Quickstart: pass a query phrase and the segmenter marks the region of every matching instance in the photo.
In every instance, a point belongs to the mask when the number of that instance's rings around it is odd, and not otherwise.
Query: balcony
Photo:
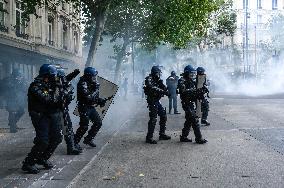
[[[16,36],[27,40],[29,39],[29,35],[27,34],[16,31]]]
[[[52,46],[54,46],[54,41],[50,40],[48,40],[48,44]]]
[[[5,25],[0,24],[0,31],[3,32],[8,33],[8,27],[3,26]]]

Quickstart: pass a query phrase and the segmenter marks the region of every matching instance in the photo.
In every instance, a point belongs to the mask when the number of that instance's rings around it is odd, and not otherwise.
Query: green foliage
[[[237,16],[235,12],[223,12],[219,17],[217,29],[217,33],[220,34],[225,34],[227,36],[234,36],[235,31],[237,27],[236,23],[237,19]]]
[[[210,15],[214,12],[218,10],[221,5],[225,2],[222,0],[167,0],[163,1],[159,0],[146,0],[147,6],[150,11],[148,28],[147,26],[146,31],[147,34],[143,40],[143,45],[148,49],[154,49],[158,45],[162,43],[168,43],[173,44],[174,47],[179,48],[183,48],[187,47],[188,42],[195,37],[201,37],[205,36],[207,32],[207,28],[210,27],[209,20]]]

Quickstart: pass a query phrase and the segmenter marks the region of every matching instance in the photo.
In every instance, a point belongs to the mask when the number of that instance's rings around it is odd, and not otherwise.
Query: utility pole
[[[254,64],[255,62],[255,76],[257,77],[258,68],[257,61],[257,38],[256,37],[257,37],[256,33],[257,27],[256,24],[254,29],[255,29],[255,58],[254,56],[255,60]]]
[[[247,73],[249,69],[248,60],[248,16],[249,18],[248,11],[248,1],[250,0],[246,0],[245,13],[245,48],[246,46],[245,59],[246,69]]]

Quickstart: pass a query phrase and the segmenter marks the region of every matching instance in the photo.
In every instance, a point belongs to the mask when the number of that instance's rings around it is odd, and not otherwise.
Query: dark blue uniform
[[[201,110],[202,112],[201,123],[206,125],[209,126],[210,124],[207,120],[209,109],[209,101],[208,101],[206,96],[203,96],[201,100]],[[202,67],[198,67],[197,70],[197,75],[205,75],[205,69]],[[206,87],[209,92],[208,87],[210,85],[206,83],[209,83],[205,78],[205,82],[203,83],[203,87]]]
[[[179,77],[174,74],[173,74],[166,79],[166,83],[168,90],[170,94],[169,99],[169,115],[171,112],[172,108],[174,108],[174,113],[177,114],[178,114],[177,107],[177,93],[176,93],[178,81],[179,79]]]
[[[194,131],[195,137],[195,141],[198,143],[202,144],[207,142],[207,140],[203,139],[202,136],[198,122],[198,118],[196,114],[195,107],[195,103],[197,100],[198,96],[200,96],[199,90],[197,89],[196,88],[196,84],[193,79],[193,78],[189,76],[194,70],[191,66],[187,66],[185,69],[185,73],[184,73],[182,78],[179,79],[178,84],[178,89],[180,96],[181,101],[183,110],[185,111],[185,120],[184,127],[182,130],[182,134],[180,137],[180,141],[183,142],[191,142],[191,139],[186,138],[189,134],[190,128],[192,127]]]
[[[48,160],[62,140],[62,135],[61,133],[63,124],[62,107],[63,103],[62,98],[62,91],[60,91],[60,86],[46,76],[38,76],[31,84],[28,91],[28,110],[36,133],[36,137],[34,139],[34,145],[25,160],[24,160],[22,169],[31,173],[38,173],[38,169],[33,165],[36,163],[42,165],[47,169],[54,167]],[[57,68],[53,67],[56,71]],[[42,66],[48,66],[47,64]],[[58,73],[56,72],[54,76]]]
[[[95,137],[96,136],[100,129],[102,125],[102,121],[99,115],[94,106],[99,105],[104,106],[106,101],[104,99],[100,98],[99,97],[99,83],[93,80],[89,77],[95,76],[94,77],[97,75],[90,75],[86,74],[86,67],[84,76],[81,77],[77,85],[77,91],[78,109],[80,117],[80,124],[79,122],[80,127],[77,130],[75,136],[75,143],[78,144],[88,129],[89,124],[90,120],[93,124],[88,132],[88,134],[84,139],[84,143],[93,147],[97,146],[93,143],[94,136]]]
[[[153,139],[153,135],[155,128],[155,127],[157,120],[157,115],[160,116],[160,123],[159,121],[160,126],[159,139],[162,140],[167,140],[171,138],[171,137],[165,134],[167,117],[166,112],[161,103],[160,104],[160,100],[164,95],[168,95],[167,87],[163,84],[163,82],[159,77],[154,75],[157,74],[155,73],[160,74],[160,70],[157,68],[156,72],[155,71],[156,67],[154,66],[151,71],[151,74],[145,78],[145,81],[144,92],[146,96],[147,101],[149,110],[149,116],[150,118],[148,124],[148,132],[146,138],[146,142],[152,144],[156,144],[157,142]]]
[[[16,75],[13,70],[13,74],[9,77],[3,80],[3,89],[4,99],[6,102],[6,109],[9,113],[9,115],[8,119],[9,123],[8,124],[10,128],[10,132],[13,133],[17,132],[17,125],[16,125],[19,120],[24,114],[24,110],[26,107],[26,103],[27,99],[26,98],[27,89],[28,87],[26,82],[20,74],[20,73]]]
[[[68,107],[71,102],[72,102],[73,98],[73,94],[74,94],[73,90],[74,90],[73,86],[71,85],[71,81],[81,72],[77,69],[75,70],[69,74],[65,76],[64,70],[62,69],[58,69],[58,75],[61,80],[62,85],[65,98],[64,99],[63,113],[64,125],[63,130],[64,137],[67,147],[67,154],[70,155],[79,155],[77,154],[81,153],[81,148],[76,148],[76,146],[74,142],[74,135],[72,123],[69,113],[69,109]]]

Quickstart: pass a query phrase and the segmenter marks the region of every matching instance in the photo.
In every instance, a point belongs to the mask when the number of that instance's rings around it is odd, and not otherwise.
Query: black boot
[[[75,145],[74,140],[74,136],[72,135],[68,135],[70,136],[65,136],[65,140],[67,145],[67,155],[79,155],[82,151],[76,148]]]
[[[206,139],[195,139],[196,143],[199,144],[204,144],[208,142]]]
[[[205,124],[203,125],[208,126],[211,124],[206,120],[202,119],[201,122],[201,124]]]
[[[159,140],[170,140],[171,138],[172,137],[165,134],[160,134],[159,136]]]
[[[92,147],[96,147],[96,145],[93,140],[94,139],[91,139],[86,137],[83,142],[83,143]]]
[[[37,159],[36,164],[44,166],[44,168],[48,170],[53,168],[54,166],[49,160],[45,160],[41,159],[42,160],[38,160]]]
[[[180,142],[192,142],[192,139],[186,138],[188,137],[180,136]]]
[[[146,143],[153,144],[157,144],[157,141],[152,138],[150,138],[146,137]]]
[[[171,114],[171,109],[169,109],[169,114]]]
[[[22,170],[30,174],[37,174],[41,171],[33,164],[30,164],[23,162]]]
[[[82,148],[79,144],[74,143],[74,147],[82,153],[83,149]]]
[[[78,155],[83,152],[82,151],[82,150],[77,149],[75,146],[71,147],[68,147],[67,145],[67,155]]]

